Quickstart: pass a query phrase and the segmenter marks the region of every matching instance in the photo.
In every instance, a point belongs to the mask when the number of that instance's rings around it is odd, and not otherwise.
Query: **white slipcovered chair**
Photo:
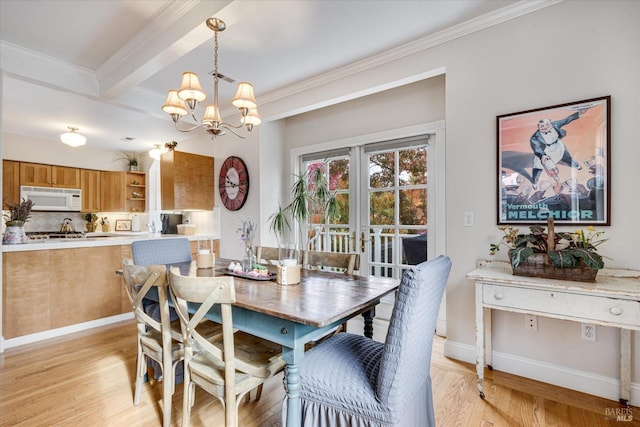
[[[404,273],[397,294],[385,343],[380,343],[359,335],[341,333],[331,337],[306,353],[300,368],[300,393],[302,412],[302,427],[346,427],[435,426],[430,373],[430,365],[432,346],[438,312],[452,263],[448,257],[441,256],[435,259],[421,263]]]

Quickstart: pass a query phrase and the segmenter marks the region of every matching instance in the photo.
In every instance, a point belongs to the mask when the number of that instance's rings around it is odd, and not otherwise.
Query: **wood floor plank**
[[[133,320],[42,342],[9,349],[0,356],[0,426],[146,426],[160,426],[162,419],[160,382],[146,383],[143,388],[139,406],[133,406],[135,358],[135,328]],[[640,408],[631,408],[634,420],[624,422],[607,419],[606,411],[621,408],[617,402],[580,393],[497,371],[487,371],[484,400],[478,397],[474,365],[445,358],[443,354],[444,338],[435,338],[431,370],[436,418],[438,427],[468,426],[495,427],[537,426],[552,427],[640,427]],[[261,399],[240,404],[239,422],[242,427],[280,427],[280,414],[284,394],[281,375],[267,381]],[[191,426],[223,426],[224,413],[221,403],[204,392],[198,389],[191,419]],[[182,414],[182,385],[177,385],[173,400],[172,425],[180,426]],[[348,329],[353,332],[363,330],[350,324]],[[384,333],[378,332],[375,339],[384,340]]]

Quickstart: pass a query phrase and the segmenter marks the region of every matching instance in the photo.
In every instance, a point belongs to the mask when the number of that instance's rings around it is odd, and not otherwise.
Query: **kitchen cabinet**
[[[146,174],[143,172],[125,172],[101,171],[100,177],[101,183],[101,211],[108,212],[144,212],[146,204]]]
[[[7,209],[5,202],[16,203],[20,201],[20,162],[8,160],[3,160],[3,209]]]
[[[131,308],[125,302],[121,276],[116,275],[115,271],[121,267],[123,250],[122,246],[103,246],[103,247],[48,250],[3,253],[3,262],[2,279],[3,285],[2,334],[5,339],[13,338],[90,321],[129,312]]]
[[[82,212],[97,212],[101,211],[101,171],[97,170],[83,169],[81,171],[81,185],[80,187],[82,191]]]
[[[175,151],[170,151],[163,154],[160,162],[161,184],[161,209],[166,210],[182,210],[189,209],[212,210],[214,206],[215,183],[214,174],[214,158],[195,154]]]
[[[20,185],[65,188],[80,188],[80,169],[71,167],[34,163],[20,162]]]

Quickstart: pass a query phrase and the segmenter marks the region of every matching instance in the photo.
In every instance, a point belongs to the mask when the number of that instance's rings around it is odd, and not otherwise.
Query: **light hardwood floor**
[[[140,406],[132,405],[135,358],[135,327],[133,321],[95,329],[44,342],[7,350],[0,358],[0,426],[161,426],[161,388],[158,383],[144,385]],[[473,365],[450,360],[442,356],[444,339],[435,338],[431,372],[433,383],[437,426],[576,426],[583,427],[614,426],[623,427],[640,425],[640,409],[632,407],[633,422],[619,422],[607,419],[607,412],[620,408],[617,402],[603,399],[495,371],[488,372],[485,384],[486,400],[480,400],[476,390],[475,369]],[[267,381],[261,400],[241,404],[239,425],[243,427],[278,427],[283,392],[281,375]],[[223,411],[221,405],[205,393],[197,392],[191,423],[195,426],[223,426]],[[179,384],[174,395],[173,425],[181,425],[182,388]],[[361,330],[350,322],[349,331],[354,332]]]

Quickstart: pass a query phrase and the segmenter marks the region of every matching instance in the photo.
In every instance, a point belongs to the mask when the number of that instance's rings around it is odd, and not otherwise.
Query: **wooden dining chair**
[[[265,264],[277,264],[280,258],[279,248],[275,247],[257,246],[256,249],[256,259],[258,263]]]
[[[163,425],[168,427],[171,423],[171,407],[172,397],[175,387],[174,377],[177,364],[182,360],[184,355],[182,346],[176,338],[181,339],[181,335],[172,334],[167,293],[166,269],[164,265],[134,265],[131,259],[125,259],[123,263],[123,274],[126,293],[131,304],[137,324],[137,348],[136,377],[134,397],[134,405],[139,405],[142,387],[147,371],[147,359],[154,360],[162,371],[163,381]],[[149,314],[145,299],[152,290],[156,290],[159,310],[159,321]]]
[[[401,280],[392,313],[385,343],[381,343],[362,336],[348,333],[337,334],[307,352],[300,366],[300,377],[299,392],[301,401],[303,426],[435,426],[432,386],[430,375],[430,362],[438,312],[451,268],[451,259],[441,256],[435,259],[424,262],[406,271]]]
[[[356,270],[359,270],[360,258],[360,254],[350,253],[345,253],[329,252],[306,250],[303,254],[302,266],[307,269],[337,271],[343,272],[350,275]]]
[[[238,406],[242,398],[255,388],[259,388],[266,380],[283,370],[285,365],[281,346],[240,331],[234,333],[231,304],[235,302],[235,290],[233,277],[222,276],[210,277],[181,276],[178,268],[171,267],[169,280],[171,293],[181,323],[184,346],[185,371],[184,376],[183,427],[188,427],[190,420],[191,408],[194,402],[195,384],[220,400],[225,409],[225,426],[236,427],[238,423]],[[223,330],[223,341],[211,342],[201,335],[195,327],[214,306],[219,306]],[[189,303],[199,304],[197,310],[192,315],[187,307]]]

